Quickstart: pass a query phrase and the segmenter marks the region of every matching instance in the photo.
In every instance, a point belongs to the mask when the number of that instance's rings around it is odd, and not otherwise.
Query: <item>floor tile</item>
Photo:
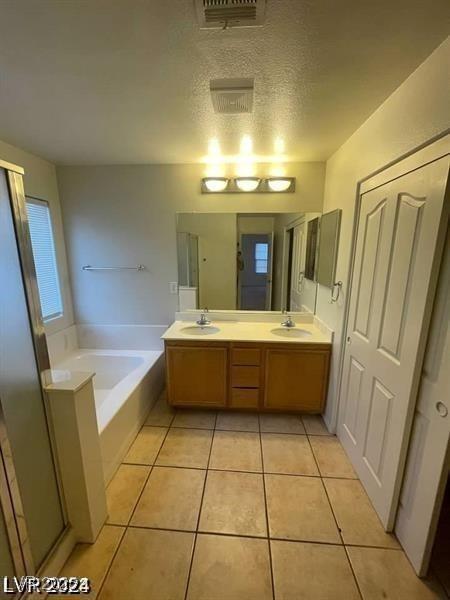
[[[122,464],[116,473],[108,486],[106,491],[108,511],[108,523],[120,525],[127,525],[144,485],[150,471],[150,467],[139,465],[134,465]]]
[[[279,434],[263,433],[261,436],[263,452],[264,468],[264,472],[304,475],[314,475],[319,476],[319,472],[307,437],[303,435]]]
[[[171,428],[169,432],[159,454],[156,464],[160,465],[199,468],[204,469],[207,467],[213,433],[213,430],[189,429],[183,429]]]
[[[294,415],[274,414],[260,414],[260,426],[261,432],[278,433],[304,434],[305,432],[302,422],[299,416]]]
[[[126,528],[121,527],[105,525],[102,529],[97,539],[94,544],[77,544],[69,558],[58,576],[65,577],[86,577],[90,580],[91,588],[91,593],[81,595],[88,598],[95,598],[106,575],[107,571]],[[68,598],[66,594],[55,597]]]
[[[199,534],[197,538],[187,598],[189,600],[272,600],[268,540]]]
[[[436,600],[439,596],[424,581],[417,577],[403,552],[398,550],[374,548],[354,547],[347,548],[353,569],[362,593],[364,600],[377,600],[381,598],[385,600]]]
[[[196,410],[183,409],[178,411],[172,423],[172,427],[196,428],[203,429],[214,429],[216,418],[216,411]]]
[[[147,419],[145,425],[154,426],[160,426],[169,427],[174,417],[176,411],[167,402],[166,396],[162,395],[151,410]]]
[[[154,467],[131,520],[131,525],[192,531],[196,531],[206,471],[191,469],[163,467]]]
[[[338,439],[334,436],[330,437],[324,436],[312,436],[309,437],[314,454],[319,466],[320,473],[324,477],[330,477],[357,478],[356,474],[347,456]]]
[[[129,450],[123,462],[128,463],[146,464],[150,465],[153,464],[167,432],[167,428],[148,426],[144,426],[139,433]]]
[[[320,478],[283,475],[266,475],[265,479],[268,511],[270,533],[272,537],[279,538],[306,541],[341,543],[340,538],[322,482]]]
[[[343,546],[296,542],[272,541],[271,546],[275,593],[277,600],[359,600],[360,596]]]
[[[100,595],[101,600],[150,600],[184,600],[194,539],[194,534],[185,532],[175,532],[128,528],[116,555]]]
[[[222,471],[213,471],[208,472],[202,507],[199,530],[209,532],[228,533],[240,535],[267,536],[263,480],[262,475],[251,473],[241,473]]]
[[[226,412],[224,411],[219,413],[217,418],[216,429],[221,430],[242,431],[259,432],[259,422],[258,415],[254,413],[232,412]]]
[[[345,544],[351,544],[369,546],[376,546],[392,548],[400,548],[394,535],[385,532],[376,514],[362,485],[358,480],[344,479],[323,479],[328,495]]]
[[[260,440],[259,434],[255,433],[243,432],[216,431],[214,437],[211,455],[210,464],[210,469],[262,472],[262,466]]]
[[[322,417],[319,415],[302,415],[303,424],[307,434],[312,435],[326,435],[331,436],[332,434],[328,430],[324,422]]]

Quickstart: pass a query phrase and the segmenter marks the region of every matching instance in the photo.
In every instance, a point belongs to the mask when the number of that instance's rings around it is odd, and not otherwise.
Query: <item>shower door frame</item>
[[[8,438],[5,419],[0,397],[0,508],[3,512],[14,567],[18,576],[39,574],[57,546],[69,529],[69,525],[52,423],[45,387],[49,382],[50,364],[38,288],[27,218],[23,180],[24,169],[0,159],[0,169],[4,170],[8,187],[11,212],[28,313],[28,317],[45,414],[53,464],[59,496],[63,522],[63,529],[40,565],[36,567],[32,556],[23,505],[14,466],[10,443]]]

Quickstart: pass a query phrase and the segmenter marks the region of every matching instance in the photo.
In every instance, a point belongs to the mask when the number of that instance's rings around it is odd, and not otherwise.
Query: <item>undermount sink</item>
[[[189,326],[181,328],[181,333],[188,335],[209,335],[217,333],[221,330],[217,327],[209,325],[199,326],[201,325],[192,325],[194,326]]]
[[[311,332],[304,329],[299,328],[295,327],[290,328],[286,327],[279,327],[271,330],[271,333],[278,336],[288,338],[302,338],[312,336]]]

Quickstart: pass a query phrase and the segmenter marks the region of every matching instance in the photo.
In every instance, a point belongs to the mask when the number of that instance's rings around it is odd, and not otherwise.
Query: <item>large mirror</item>
[[[211,310],[229,310],[315,312],[318,245],[320,233],[320,213],[272,213],[268,214],[214,213],[178,213],[176,222],[179,289],[179,307],[181,311],[207,308]]]

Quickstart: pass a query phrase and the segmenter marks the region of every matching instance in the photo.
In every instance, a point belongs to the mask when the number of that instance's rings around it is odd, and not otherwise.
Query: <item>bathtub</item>
[[[145,420],[148,413],[164,388],[164,359],[162,350],[153,351],[78,349],[53,367],[59,370],[94,372],[93,385],[105,483],[109,482],[123,459],[131,443]]]

